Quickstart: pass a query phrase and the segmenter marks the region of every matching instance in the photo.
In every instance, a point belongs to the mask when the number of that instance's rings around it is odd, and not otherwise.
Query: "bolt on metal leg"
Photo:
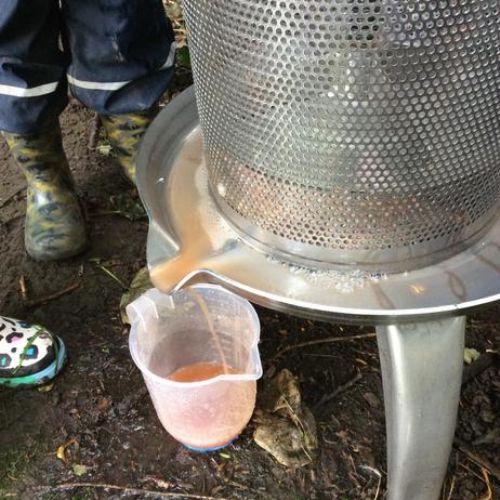
[[[382,372],[386,420],[388,469],[388,500],[433,500],[438,499],[446,471],[454,435],[460,392],[463,357],[465,325],[465,317],[454,318],[400,325],[380,326],[376,328]]]

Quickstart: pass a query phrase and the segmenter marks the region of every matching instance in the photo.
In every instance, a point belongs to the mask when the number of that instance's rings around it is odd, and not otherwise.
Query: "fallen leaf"
[[[313,461],[317,447],[317,437],[316,422],[310,410],[302,403],[298,379],[288,370],[284,369],[272,379],[266,382],[259,404],[260,408],[255,409],[254,421],[257,425],[253,436],[254,442],[270,453],[280,463],[290,467],[305,466]]]
[[[349,432],[346,430],[342,430],[337,432],[334,434],[338,437],[345,443],[348,441],[349,436]]]
[[[274,406],[273,411],[284,409],[293,412],[293,410],[299,409],[301,405],[301,396],[298,384],[298,380],[289,370],[283,369],[276,377],[276,382],[280,395]]]
[[[476,349],[472,348],[467,348],[467,346],[464,350],[464,361],[466,364],[470,364],[474,361],[476,361],[480,356],[480,354]]]
[[[371,408],[379,408],[381,405],[380,401],[376,395],[370,392],[368,392],[363,394],[363,398],[367,401]]]
[[[96,147],[96,151],[100,154],[104,156],[109,156],[111,152],[111,145],[109,144],[100,144]]]
[[[110,405],[111,407],[112,402],[110,399],[106,398],[101,398],[98,402],[96,407],[99,411],[104,412],[109,409]]]
[[[126,313],[126,306],[137,298],[149,289],[153,287],[149,277],[149,272],[147,267],[143,267],[134,277],[129,288],[122,296],[120,300],[120,311],[122,322],[125,324],[129,324],[130,322]]]
[[[147,481],[153,481],[158,487],[166,489],[169,489],[175,486],[175,483],[158,478],[151,476],[146,476],[144,480]]]
[[[146,212],[140,200],[136,197],[131,196],[127,191],[123,193],[117,194],[110,197],[110,203],[112,211],[132,221],[140,220],[146,217]]]
[[[52,382],[39,386],[38,388],[38,392],[43,393],[50,392],[54,388],[55,384],[56,383]]]
[[[78,445],[78,441],[74,438],[69,440],[62,445],[57,448],[56,452],[56,456],[57,458],[65,463],[67,463],[66,450],[69,446],[74,445]]]
[[[56,457],[60,460],[66,462],[65,449],[64,445],[62,445],[58,447],[56,451]]]
[[[170,19],[175,20],[177,21],[183,17],[183,13],[181,8],[178,2],[169,2],[165,4],[165,6],[166,12]]]
[[[191,61],[189,51],[187,45],[183,45],[185,46],[179,48],[177,51],[177,57],[178,63],[182,66],[189,68],[191,67]]]
[[[80,464],[73,464],[72,468],[73,472],[76,476],[81,476],[87,473],[89,471],[88,470],[87,466]]]
[[[225,459],[230,459],[231,457],[228,453],[222,452],[219,453],[220,457],[221,457]]]

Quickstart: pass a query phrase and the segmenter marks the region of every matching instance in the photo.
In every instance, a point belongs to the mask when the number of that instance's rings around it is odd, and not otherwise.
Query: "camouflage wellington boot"
[[[136,169],[135,159],[141,141],[148,127],[158,112],[158,108],[154,107],[149,110],[141,112],[107,116],[101,115],[100,118],[116,157],[126,177],[135,185]]]
[[[81,253],[87,246],[87,234],[84,218],[75,191],[63,148],[59,125],[50,130],[31,135],[23,135],[3,133],[15,162],[22,169],[27,181],[27,208],[25,226],[25,244],[27,252],[32,258],[42,261],[64,259]]]

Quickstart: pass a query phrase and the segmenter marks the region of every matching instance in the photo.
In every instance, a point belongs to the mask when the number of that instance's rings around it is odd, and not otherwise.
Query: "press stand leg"
[[[438,500],[446,471],[454,435],[460,392],[463,358],[465,323],[464,316],[449,319],[430,321],[401,325],[380,326],[376,327],[382,372],[386,418],[388,475],[388,500]]]

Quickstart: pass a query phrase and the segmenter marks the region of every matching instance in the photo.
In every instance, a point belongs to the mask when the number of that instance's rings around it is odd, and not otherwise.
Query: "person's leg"
[[[154,115],[156,104],[167,88],[174,70],[175,48],[173,31],[160,0],[86,0],[63,0],[63,13],[72,60],[68,72],[68,81],[72,94],[83,103],[99,113],[110,140],[128,177],[133,180],[135,176],[134,156],[141,138]]]
[[[3,316],[0,316],[0,385],[12,387],[40,385],[47,382],[56,376],[63,366],[66,358],[66,353],[64,344],[60,338],[50,333],[43,327]]]
[[[14,160],[26,176],[28,188],[25,236],[26,249],[33,258],[44,260],[64,258],[77,254],[85,248],[87,240],[84,221],[73,187],[62,144],[58,121],[58,116],[67,103],[66,67],[65,58],[58,45],[60,29],[60,14],[57,0],[3,0],[0,12],[0,129],[7,141]]]
[[[0,130],[18,134],[29,134],[39,132],[52,126],[67,103],[67,91],[64,54],[58,48],[60,17],[57,0],[3,0],[0,9]]]

